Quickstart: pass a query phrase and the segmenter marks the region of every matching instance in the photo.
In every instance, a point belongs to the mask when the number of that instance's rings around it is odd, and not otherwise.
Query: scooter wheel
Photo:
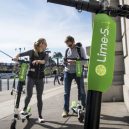
[[[25,121],[25,119],[22,119],[23,124]]]
[[[28,116],[25,118],[29,121],[30,120],[30,116]]]
[[[23,90],[23,94],[25,94],[26,93],[24,88]]]
[[[76,113],[73,109],[73,113],[76,114]]]
[[[76,112],[74,108],[72,108],[72,112],[76,114]]]
[[[13,91],[11,91],[11,95],[13,95]]]
[[[16,120],[14,120],[11,124],[11,125],[10,129],[16,129]]]
[[[84,119],[84,115],[82,111],[80,109],[78,119],[80,123],[82,123]]]

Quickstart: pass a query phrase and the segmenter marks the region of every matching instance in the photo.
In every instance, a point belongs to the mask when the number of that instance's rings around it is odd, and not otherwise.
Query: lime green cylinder
[[[76,75],[77,77],[81,77],[82,75],[82,65],[80,60],[77,60],[76,63]]]
[[[28,68],[28,64],[26,63],[22,63],[20,68],[19,75],[19,81],[25,81]]]
[[[88,90],[93,90],[102,92],[106,92],[110,87],[112,84],[113,77],[114,71],[115,53],[116,34],[116,24],[114,20],[111,17],[106,14],[97,14],[94,19],[93,32],[91,48],[90,53],[90,58],[88,72]]]

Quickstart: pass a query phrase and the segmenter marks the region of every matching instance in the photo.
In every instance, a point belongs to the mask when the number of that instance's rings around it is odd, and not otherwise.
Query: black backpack
[[[82,45],[79,41],[77,44],[76,42],[76,48],[80,59],[84,58],[81,56],[81,49]],[[65,54],[65,59],[67,59],[67,55],[69,48],[67,48]]]

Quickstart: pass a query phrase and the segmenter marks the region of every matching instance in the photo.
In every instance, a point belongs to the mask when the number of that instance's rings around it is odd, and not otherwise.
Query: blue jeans
[[[82,106],[86,107],[85,106],[86,100],[86,95],[84,87],[84,81],[83,74],[81,77],[77,77],[76,74],[77,73],[71,73],[65,72],[64,75],[64,93],[65,91],[64,96],[64,110],[68,112],[69,112],[69,108],[70,94],[72,80],[75,79],[76,83],[77,83],[78,93],[78,100],[81,100]]]

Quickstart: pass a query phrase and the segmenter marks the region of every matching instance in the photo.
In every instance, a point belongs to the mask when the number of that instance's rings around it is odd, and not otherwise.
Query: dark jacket
[[[30,50],[26,52],[20,54],[20,57],[25,56],[29,56],[30,60],[30,65],[28,73],[28,76],[35,79],[40,79],[44,78],[44,72],[45,64],[34,65],[31,63],[35,60],[45,60],[46,61],[47,54],[44,52],[37,53],[33,50]]]

